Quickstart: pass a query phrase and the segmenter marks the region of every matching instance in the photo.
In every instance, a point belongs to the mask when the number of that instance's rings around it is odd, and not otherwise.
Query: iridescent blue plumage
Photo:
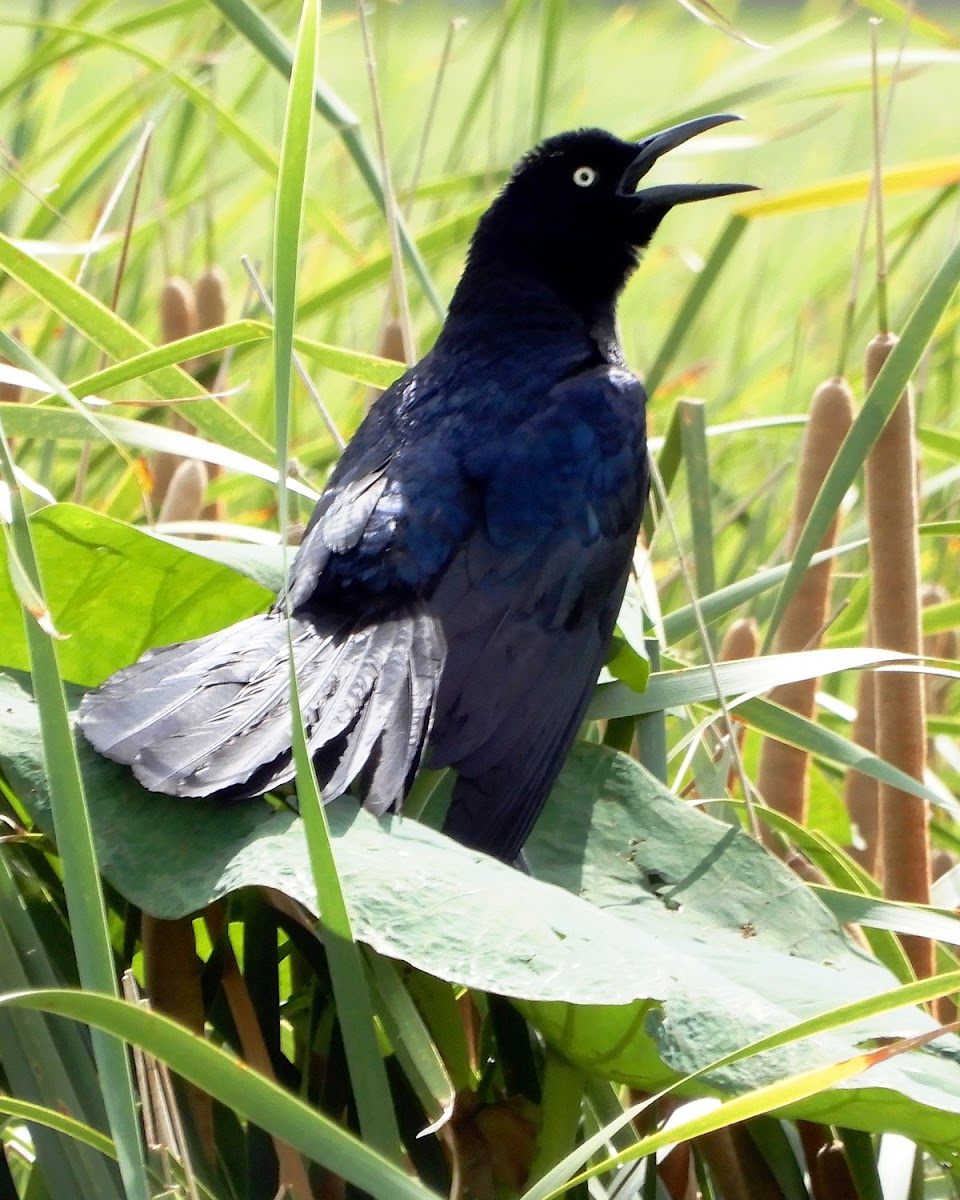
[[[200,641],[153,651],[87,696],[80,712],[83,730],[96,748],[131,767],[147,788],[185,796],[258,794],[292,778],[285,601],[292,611],[294,651],[305,723],[325,798],[352,787],[377,813],[400,805],[421,760],[458,771],[446,828],[455,838],[507,860],[515,859],[576,734],[597,677],[623,594],[648,486],[643,389],[626,367],[614,324],[616,298],[663,216],[676,203],[742,189],[736,185],[675,185],[635,193],[635,183],[662,151],[730,117],[697,120],[635,145],[590,129],[549,139],[524,159],[479,226],[447,320],[434,348],[378,400],[347,447],[315,509],[282,597],[272,611]]]

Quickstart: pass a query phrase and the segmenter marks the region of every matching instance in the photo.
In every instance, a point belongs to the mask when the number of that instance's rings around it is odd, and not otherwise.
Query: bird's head
[[[489,259],[540,279],[577,307],[613,302],[666,213],[676,205],[753,190],[751,184],[679,183],[637,188],[661,156],[700,133],[737,119],[731,114],[705,116],[679,124],[636,142],[624,141],[601,129],[583,129],[550,137],[521,158],[497,199],[482,218],[474,238],[472,261],[480,264]]]

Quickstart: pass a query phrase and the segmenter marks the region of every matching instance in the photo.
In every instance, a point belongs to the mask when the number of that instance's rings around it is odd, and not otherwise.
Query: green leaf
[[[953,916],[925,906],[893,902],[845,890],[817,885],[813,885],[813,890],[838,920],[846,924],[856,924],[939,940],[955,945],[960,945],[960,921]]]
[[[98,394],[108,389],[148,375],[155,370],[182,362],[194,357],[267,340],[272,334],[271,326],[264,322],[244,319],[203,331],[125,359],[115,365],[81,379],[70,386],[71,393],[80,398]],[[369,386],[384,388],[394,381],[403,370],[402,365],[364,353],[295,336],[293,345],[316,363]]]
[[[612,641],[612,652],[606,664],[611,674],[635,692],[643,692],[650,674],[650,663],[645,640],[645,620],[640,592],[632,577],[627,586],[617,621],[617,630]]]
[[[355,936],[381,952],[451,981],[512,996],[558,1050],[576,1064],[651,1090],[756,1039],[851,1003],[856,1010],[844,1028],[824,1032],[711,1073],[704,1087],[736,1094],[816,1064],[843,1062],[866,1041],[931,1031],[934,1022],[917,1008],[857,1017],[858,1007],[897,985],[894,976],[847,939],[833,916],[798,878],[742,832],[685,806],[630,760],[603,747],[577,747],[526,849],[538,880],[479,855],[404,817],[376,819],[347,798],[327,806],[334,853]],[[251,800],[226,806],[145,794],[126,771],[79,745],[104,872],[115,888],[146,910],[168,918],[191,912],[239,887],[265,885],[279,888],[316,912],[316,899],[302,825],[296,816]],[[897,1129],[932,1144],[960,1147],[960,1040],[947,1037],[937,1047],[879,1065],[863,1078],[797,1105],[798,1114],[867,1129]],[[33,701],[12,679],[0,680],[0,765],[42,827],[49,827]]]
[[[54,625],[67,637],[57,648],[63,677],[86,686],[99,685],[107,675],[137,659],[146,648],[204,635],[266,608],[274,597],[265,588],[210,559],[228,556],[224,547],[198,543],[202,553],[192,554],[146,532],[74,505],[55,505],[39,511],[31,520],[37,555],[45,583],[45,598]],[[7,632],[0,645],[0,663],[8,667],[27,669],[27,649],[16,596],[6,571],[0,571],[0,626]],[[252,548],[244,548],[249,558]]]
[[[641,714],[677,706],[716,700],[718,684],[723,696],[731,697],[767,691],[780,684],[818,677],[838,671],[861,668],[910,657],[894,652],[862,647],[842,648],[805,651],[718,663],[713,667],[694,667],[651,674],[644,693],[639,694],[619,683],[601,684],[597,689],[588,713],[590,719],[607,719]]]
[[[787,563],[757,573],[715,591],[699,600],[699,607],[704,622],[707,626],[721,619],[746,602],[774,587],[785,578],[791,566]],[[689,604],[675,610],[663,617],[664,632],[669,645],[693,634],[697,631],[696,611],[693,605]],[[867,546],[866,538],[817,552],[811,559],[811,566]]]

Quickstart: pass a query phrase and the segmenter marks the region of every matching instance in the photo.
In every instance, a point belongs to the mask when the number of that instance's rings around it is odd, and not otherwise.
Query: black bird
[[[583,719],[618,614],[648,488],[644,389],[626,366],[616,327],[615,302],[664,215],[677,204],[751,190],[740,184],[670,184],[635,190],[659,157],[695,135],[737,118],[716,114],[692,120],[632,144],[593,128],[553,136],[525,155],[479,224],[446,321],[433,349],[378,399],[346,449],[314,511],[285,588],[271,610],[202,639],[152,650],[83,698],[81,730],[100,753],[129,766],[147,789],[183,797],[257,796],[292,779],[287,608],[304,720],[325,800],[353,788],[376,814],[399,808],[420,764],[455,767],[458,776],[444,830],[462,842],[508,861],[515,860]]]

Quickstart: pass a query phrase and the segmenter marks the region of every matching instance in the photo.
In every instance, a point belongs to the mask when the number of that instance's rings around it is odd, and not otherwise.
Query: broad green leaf
[[[375,819],[347,798],[327,806],[333,848],[355,935],[378,951],[448,980],[512,996],[560,1052],[578,1064],[650,1090],[740,1047],[848,1003],[856,1007],[850,1024],[720,1069],[704,1082],[710,1090],[736,1094],[816,1065],[842,1062],[868,1040],[926,1033],[936,1025],[917,1008],[856,1018],[857,1006],[897,985],[893,975],[846,938],[837,922],[798,878],[743,833],[679,802],[632,761],[603,747],[583,745],[572,756],[527,849],[537,879],[523,875],[402,817]],[[296,815],[253,801],[222,805],[145,794],[126,772],[80,744],[104,875],[120,892],[145,909],[169,918],[191,912],[241,886],[277,886],[315,912],[316,900],[302,825]],[[960,1146],[960,1041],[946,1037],[933,1049],[879,1065],[862,1078],[797,1105],[797,1113],[865,1129],[897,1129],[937,1146]],[[0,765],[42,828],[48,821],[33,702],[11,677],[0,689]]]
[[[267,589],[210,559],[224,552],[210,543],[203,547],[211,557],[190,554],[141,530],[73,505],[56,505],[41,510],[30,519],[38,558],[44,578],[47,604],[54,624],[66,638],[57,649],[63,676],[78,685],[95,686],[115,670],[136,660],[147,648],[209,633],[267,607],[274,597]],[[29,663],[18,603],[6,571],[0,571],[0,626],[6,631],[0,647],[0,664],[24,670]]]

